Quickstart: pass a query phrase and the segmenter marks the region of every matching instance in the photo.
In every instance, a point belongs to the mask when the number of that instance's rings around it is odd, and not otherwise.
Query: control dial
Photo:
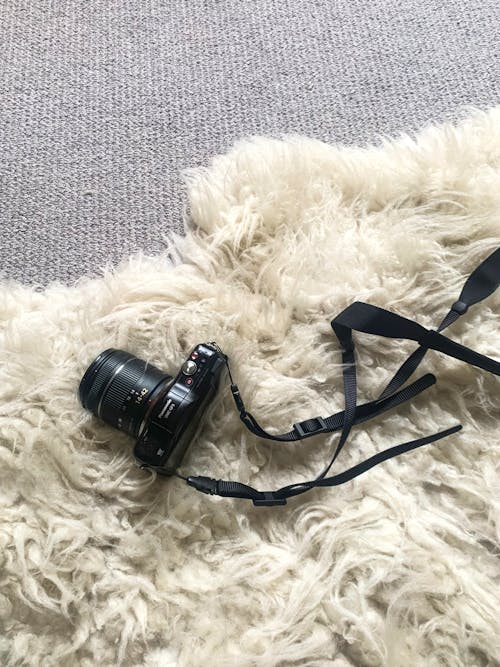
[[[194,374],[197,370],[197,365],[194,361],[190,360],[188,360],[183,364],[182,369],[182,371],[184,374],[189,376]]]

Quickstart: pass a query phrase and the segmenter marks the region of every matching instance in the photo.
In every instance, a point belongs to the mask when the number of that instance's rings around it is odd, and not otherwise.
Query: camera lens
[[[104,421],[134,437],[141,435],[147,425],[149,416],[158,398],[163,395],[172,382],[172,377],[149,363],[121,350],[109,349],[99,354],[84,374],[79,387],[79,395],[82,405]]]

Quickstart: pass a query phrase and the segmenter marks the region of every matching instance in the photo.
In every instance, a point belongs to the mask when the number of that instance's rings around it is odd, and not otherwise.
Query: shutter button
[[[193,375],[197,370],[197,365],[194,361],[188,360],[183,364],[182,368],[182,372],[186,375]]]

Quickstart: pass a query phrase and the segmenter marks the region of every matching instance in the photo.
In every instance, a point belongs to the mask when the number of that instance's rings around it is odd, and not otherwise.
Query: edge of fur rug
[[[188,172],[191,228],[185,238],[171,238],[169,254],[153,258],[136,256],[97,280],[82,279],[74,288],[54,285],[42,292],[4,281],[0,288],[0,651],[3,665],[194,667],[211,664],[221,667],[473,666],[493,665],[500,654],[499,579],[498,429],[500,414],[498,379],[437,353],[429,353],[418,372],[434,371],[439,382],[410,404],[355,429],[334,470],[340,471],[387,447],[461,422],[463,433],[387,462],[340,488],[311,491],[278,508],[254,508],[250,502],[206,497],[176,480],[157,479],[133,466],[131,440],[89,416],[78,404],[76,389],[84,369],[108,345],[126,349],[173,374],[193,344],[215,339],[228,354],[247,406],[265,427],[288,430],[294,421],[343,409],[339,353],[329,320],[356,299],[386,307],[433,328],[456,298],[466,277],[500,242],[500,109],[474,113],[456,126],[443,125],[365,149],[334,147],[302,137],[246,139],[207,168]],[[190,448],[182,471],[244,481],[264,490],[304,479],[320,470],[339,435],[283,445],[259,440],[243,429],[224,380],[197,443]],[[375,397],[413,346],[407,343],[357,335],[360,402]],[[499,294],[476,306],[449,330],[450,337],[498,359]]]

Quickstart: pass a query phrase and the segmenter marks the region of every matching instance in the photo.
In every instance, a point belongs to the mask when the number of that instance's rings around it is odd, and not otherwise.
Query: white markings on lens
[[[105,395],[111,384],[113,380],[124,367],[129,363],[135,359],[133,358],[127,360],[117,367],[117,368],[113,373],[107,384],[102,392],[101,397],[99,403],[97,407],[97,415],[101,418],[101,409],[102,405]]]

